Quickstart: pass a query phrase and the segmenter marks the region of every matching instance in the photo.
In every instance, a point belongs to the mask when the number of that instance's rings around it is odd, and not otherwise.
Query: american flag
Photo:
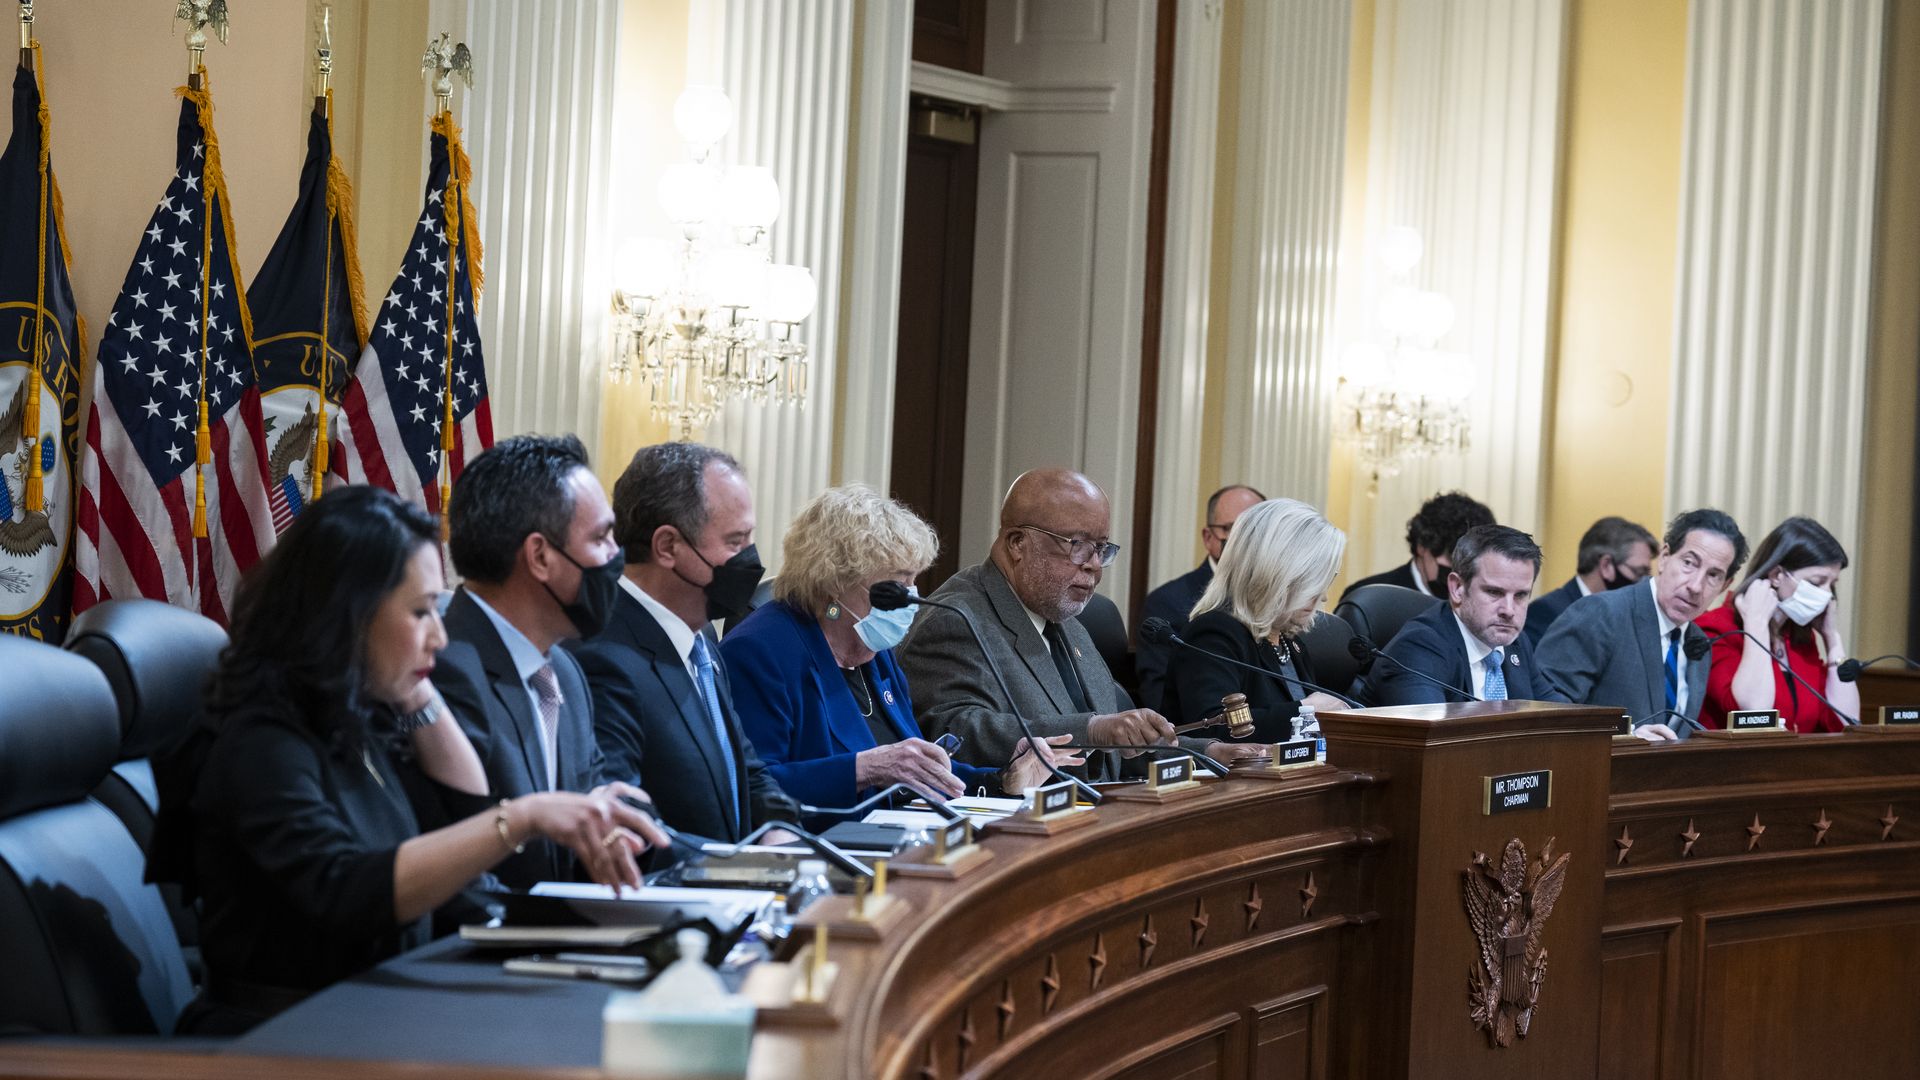
[[[252,357],[243,285],[233,263],[231,225],[216,141],[211,137],[211,100],[203,88],[183,89],[175,172],[143,235],[103,335],[93,371],[87,442],[82,454],[75,612],[102,600],[132,597],[161,599],[223,621],[241,574],[267,550],[276,535],[268,504],[262,416]],[[204,536],[196,536],[197,501],[204,495]],[[208,451],[196,466],[200,426],[204,422]]]
[[[333,469],[349,482],[379,485],[420,503],[437,515],[443,510],[442,463],[446,464],[445,484],[457,478],[467,459],[493,444],[483,356],[475,316],[475,290],[480,278],[481,254],[467,184],[471,170],[450,113],[443,112],[433,119],[431,159],[423,208],[402,265],[372,325],[343,406],[345,422]],[[445,425],[450,404],[453,424]]]

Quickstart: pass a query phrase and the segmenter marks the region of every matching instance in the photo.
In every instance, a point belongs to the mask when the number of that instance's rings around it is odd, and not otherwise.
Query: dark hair
[[[1753,553],[1753,563],[1731,594],[1737,598],[1755,579],[1766,577],[1777,568],[1792,572],[1810,567],[1831,565],[1844,569],[1849,563],[1845,550],[1837,539],[1815,520],[1802,516],[1788,517],[1765,536]],[[1790,623],[1786,632],[1796,639],[1807,640],[1811,639],[1811,629]]]
[[[1421,548],[1436,556],[1450,553],[1454,546],[1467,531],[1477,526],[1495,524],[1495,517],[1489,508],[1465,494],[1455,491],[1434,496],[1425,502],[1407,524],[1407,540],[1411,553]]]
[[[1483,525],[1472,528],[1462,535],[1451,550],[1451,570],[1460,576],[1464,583],[1471,583],[1477,574],[1479,559],[1490,552],[1513,560],[1531,562],[1535,575],[1539,571],[1543,554],[1531,535],[1512,527],[1497,525]]]
[[[1229,493],[1239,490],[1244,490],[1254,495],[1257,501],[1266,501],[1266,497],[1256,489],[1247,484],[1232,484],[1220,488],[1211,494],[1206,502],[1205,523],[1210,526],[1214,524],[1214,516],[1219,500]]]
[[[1732,516],[1716,509],[1702,508],[1679,513],[1668,525],[1664,539],[1664,547],[1670,553],[1676,553],[1684,546],[1687,535],[1694,531],[1705,531],[1717,534],[1728,540],[1734,546],[1734,557],[1727,571],[1727,579],[1732,581],[1746,559],[1748,552],[1748,543]]]
[[[230,714],[263,712],[296,722],[336,749],[357,750],[369,737],[377,708],[364,698],[365,642],[374,615],[385,598],[404,581],[409,560],[439,539],[435,520],[424,509],[382,489],[357,484],[330,491],[300,514],[273,549],[244,576],[234,601],[229,641],[210,680],[206,712],[216,726]]]
[[[661,526],[672,526],[692,543],[698,543],[708,519],[704,481],[705,469],[715,462],[738,473],[743,471],[734,457],[716,448],[688,442],[671,442],[645,447],[637,451],[613,488],[614,540],[624,549],[628,563],[649,563],[653,536]]]
[[[520,435],[501,441],[468,462],[453,485],[449,508],[449,554],[456,570],[465,578],[494,585],[510,577],[518,550],[529,535],[542,534],[564,547],[576,508],[569,481],[575,470],[591,468],[586,448],[576,436]]]
[[[1637,542],[1647,544],[1650,554],[1657,554],[1658,542],[1645,527],[1618,516],[1607,516],[1596,521],[1582,536],[1578,552],[1577,573],[1586,574],[1596,569],[1602,556],[1609,556],[1617,566],[1627,561],[1632,545]]]

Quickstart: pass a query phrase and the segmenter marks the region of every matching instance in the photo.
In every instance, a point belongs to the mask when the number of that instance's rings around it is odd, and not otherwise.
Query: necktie
[[[1678,663],[1682,630],[1676,627],[1668,635],[1669,644],[1665,654],[1664,667],[1664,683],[1665,701],[1667,709],[1678,709],[1677,699],[1679,672]]]
[[[1080,712],[1091,712],[1092,708],[1071,658],[1070,649],[1059,624],[1049,622],[1043,634],[1056,667],[1076,710]]]
[[[549,662],[534,671],[529,679],[529,685],[534,692],[538,706],[547,788],[552,791],[557,788],[557,734],[560,708],[563,699],[558,687],[556,673]]]
[[[731,806],[730,817],[738,818],[739,785],[731,738],[720,705],[715,681],[714,664],[703,634],[696,634],[692,651],[697,677],[697,689],[710,722],[724,763],[727,782],[727,792]]]
[[[1485,657],[1484,662],[1486,670],[1484,679],[1482,699],[1486,701],[1506,700],[1508,696],[1503,667],[1503,650],[1495,649]]]

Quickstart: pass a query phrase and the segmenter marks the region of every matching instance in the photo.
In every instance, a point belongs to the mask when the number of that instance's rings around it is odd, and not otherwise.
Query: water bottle
[[[790,916],[797,916],[816,900],[832,894],[832,888],[828,878],[826,862],[819,859],[804,859],[798,865],[796,877],[786,894],[787,911]]]
[[[1321,734],[1315,708],[1302,703],[1294,720],[1301,737],[1312,737],[1315,742],[1315,762],[1325,762],[1325,741]]]

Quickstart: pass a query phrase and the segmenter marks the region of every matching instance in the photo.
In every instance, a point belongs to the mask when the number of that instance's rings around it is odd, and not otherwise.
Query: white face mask
[[[1833,599],[1832,591],[1795,577],[1796,586],[1793,594],[1779,603],[1779,608],[1784,615],[1800,626],[1807,626],[1825,611]]]

